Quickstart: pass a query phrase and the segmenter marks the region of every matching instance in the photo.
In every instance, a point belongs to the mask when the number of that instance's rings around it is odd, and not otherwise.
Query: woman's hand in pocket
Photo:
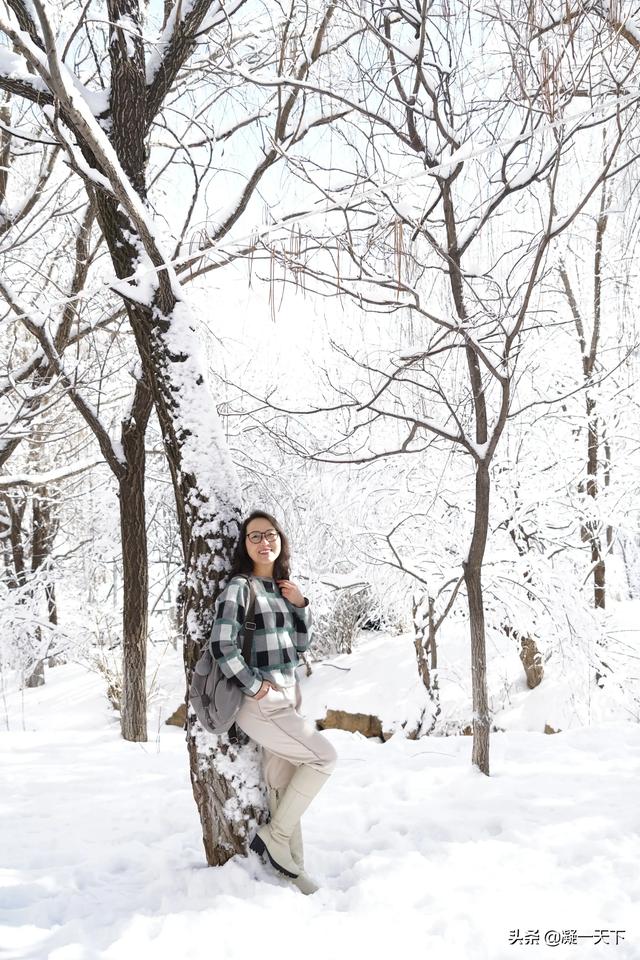
[[[272,684],[265,680],[263,680],[262,684],[258,692],[255,694],[254,699],[259,700],[266,696],[270,689],[273,689]]]

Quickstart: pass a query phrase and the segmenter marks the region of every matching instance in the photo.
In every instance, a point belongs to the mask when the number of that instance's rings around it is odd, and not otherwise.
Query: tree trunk
[[[611,462],[612,456],[611,445],[604,427],[602,433],[603,434],[604,462],[603,466],[604,474],[604,485],[605,489],[610,488],[611,478]],[[607,551],[610,552],[613,545],[613,528],[611,524],[607,524],[606,531],[606,537]]]
[[[217,413],[198,361],[198,347],[185,303],[181,301],[179,283],[157,251],[152,252],[154,264],[161,268],[153,304],[149,306],[126,299],[126,306],[161,430],[174,489],[184,561],[184,583],[181,591],[185,673],[187,691],[193,669],[211,629],[215,597],[223,584],[239,530],[241,494]],[[233,855],[246,849],[248,825],[258,820],[263,809],[257,753],[253,744],[232,742],[227,735],[216,738],[205,733],[191,710],[187,710],[187,742],[193,793],[200,816],[207,864],[222,865]],[[140,249],[147,247],[133,225],[108,197],[102,195],[97,205],[98,216],[118,277],[134,275]],[[253,789],[246,790],[247,777]]]
[[[5,493],[3,497],[9,521],[9,538],[11,565],[9,579],[9,587],[16,588],[23,586],[26,581],[25,553],[22,532],[22,527],[26,505],[26,499],[23,495],[16,503],[10,493]]]
[[[46,487],[39,487],[34,493],[32,511],[33,509],[32,526],[33,531],[32,540],[32,571],[34,572],[48,563],[59,524],[58,517],[52,500]],[[49,568],[44,586],[47,605],[47,613],[49,621],[52,625],[57,625],[57,608],[54,583]]]
[[[58,612],[55,585],[52,580],[45,585],[45,589],[47,604],[48,618],[50,623],[55,627],[58,623]]]
[[[40,568],[46,568],[51,554],[55,537],[58,527],[58,519],[52,507],[52,500],[46,487],[42,486],[35,490],[32,502],[32,533],[31,572],[35,574]],[[26,684],[27,688],[45,685],[44,655],[37,662]],[[51,599],[54,595],[54,587],[51,578],[50,570],[46,569],[45,593],[49,621],[53,623],[58,622],[51,619]],[[37,626],[36,635],[41,643],[41,629]]]
[[[588,343],[586,326],[566,267],[561,263],[560,273],[576,327],[580,348],[585,394],[587,433],[586,493],[596,505],[599,493],[598,482],[598,470],[600,458],[600,424],[596,409],[596,400],[592,390],[593,376],[598,356],[601,325],[602,291],[602,258],[603,244],[608,222],[609,192],[606,178],[602,183],[599,215],[596,222],[594,261],[594,281],[593,326]],[[581,540],[590,544],[594,583],[594,606],[604,610],[606,597],[606,573],[602,531],[596,521],[595,510],[593,519],[583,519],[581,523]],[[606,436],[603,436],[607,460],[610,456]],[[605,465],[605,487],[608,482],[608,466]],[[610,528],[606,528],[605,535],[609,546]],[[585,490],[582,482],[577,489],[581,492]]]
[[[488,529],[490,480],[488,462],[480,458],[476,463],[474,518],[474,529],[467,559],[463,564],[464,578],[466,584],[470,627],[472,684],[473,726],[472,763],[489,776],[489,754],[490,728],[486,673],[486,648],[482,585],[482,567]],[[467,323],[467,312],[464,294],[464,283],[458,246],[456,217],[450,182],[444,181],[442,185],[442,197],[449,257],[449,278],[457,315],[461,323]],[[472,343],[467,341],[465,348],[469,380],[473,401],[475,420],[475,443],[485,447],[488,439],[488,423],[487,406],[479,356]],[[496,444],[505,423],[496,425],[493,432],[493,443]]]
[[[433,674],[437,669],[437,647],[436,636],[435,613],[435,602],[433,598],[429,596],[429,629],[428,646],[430,657],[430,667]],[[434,676],[434,687],[437,687],[437,681]]]
[[[475,518],[474,530],[468,559],[464,565],[465,582],[467,590],[470,625],[473,712],[473,738],[472,761],[484,774],[489,775],[490,720],[487,688],[485,627],[482,584],[482,565],[488,529],[490,484],[488,467],[482,462],[477,465],[476,480]]]
[[[541,654],[538,649],[534,638],[530,636],[520,636],[520,659],[523,665],[526,676],[528,689],[533,689],[541,683],[544,675],[544,666]],[[514,633],[509,630],[508,633]]]
[[[44,659],[40,658],[33,667],[25,683],[25,687],[30,688],[34,688],[39,687],[45,684]],[[38,637],[39,635],[39,629],[38,631]]]
[[[587,478],[586,491],[588,496],[596,503],[598,496],[599,427],[595,401],[593,397],[587,391],[586,400],[587,424],[588,435],[587,444]],[[596,521],[592,520],[588,524],[588,528],[593,568],[594,584],[594,603],[596,608],[604,609],[606,596],[605,581],[605,564],[600,533]]]
[[[134,224],[103,194],[97,204],[98,216],[118,277],[134,275],[140,249],[146,249],[158,271],[158,286],[151,306],[124,299],[146,378],[151,390],[173,483],[185,569],[182,599],[186,685],[188,691],[192,670],[209,635],[213,619],[214,600],[224,581],[239,529],[241,495],[218,415],[198,360],[198,348],[186,303],[182,302],[179,283],[148,235],[141,239]],[[232,743],[227,736],[216,738],[205,733],[192,711],[187,710],[187,739],[193,792],[201,820],[206,858],[209,865],[219,865],[246,848],[247,825],[258,819],[263,808],[260,792],[244,790],[247,776],[257,789],[260,778],[255,747],[248,744]],[[235,819],[230,818],[229,809],[235,810]]]
[[[426,708],[423,712],[416,732],[417,736],[432,734],[441,711],[440,707],[437,674],[437,657],[434,601],[432,597],[423,597],[420,601],[414,598],[413,609],[413,617],[415,638],[414,643],[419,674],[429,697],[434,705],[432,716],[428,728],[425,724]],[[430,657],[430,666],[427,660],[427,653]],[[427,612],[425,617],[425,602],[427,606]]]
[[[261,779],[258,748],[233,726],[231,733],[215,737],[202,729],[186,697],[187,717],[187,741],[193,794],[199,813],[206,859],[210,866],[222,865],[235,854],[246,851],[249,828],[260,820],[264,809],[259,787]],[[180,606],[182,614],[184,642],[183,650],[187,691],[195,664],[208,637],[213,620],[214,597],[218,590],[221,557],[230,556],[235,545],[236,533],[221,536],[220,555],[211,551],[211,546],[200,540],[192,541],[187,554],[187,574],[180,593]]]
[[[426,619],[424,608],[426,598],[422,597],[419,603],[415,598],[413,603],[414,643],[419,674],[427,692],[431,695],[432,691],[431,679],[427,657],[427,651],[430,645],[432,602],[428,597],[429,612]]]
[[[224,581],[239,529],[241,495],[239,485],[200,360],[202,351],[171,260],[158,246],[152,215],[146,204],[146,140],[149,128],[180,65],[197,45],[198,31],[210,11],[210,2],[195,0],[177,18],[176,41],[165,54],[166,76],[160,70],[158,83],[147,86],[139,0],[108,0],[109,21],[115,25],[109,44],[111,82],[109,138],[120,163],[116,167],[97,130],[69,97],[55,60],[55,35],[40,15],[54,90],[68,126],[74,129],[86,163],[109,180],[112,191],[104,190],[89,176],[87,184],[117,277],[126,281],[120,288],[159,422],[174,489],[184,561],[183,614],[187,683],[202,645],[208,639],[213,617],[213,601]],[[248,824],[263,802],[259,791],[243,789],[253,775],[256,749],[229,743],[228,737],[212,738],[203,731],[189,710],[187,734],[193,790],[201,819],[207,862],[220,865],[245,846]],[[142,260],[147,276],[138,281]]]
[[[152,403],[151,395],[143,381],[138,381],[132,414],[122,425],[122,444],[128,468],[119,483],[120,520],[123,563],[123,652],[121,714],[121,728],[123,739],[130,741],[147,741],[146,669],[148,625],[148,560],[144,487],[145,475],[145,434]]]

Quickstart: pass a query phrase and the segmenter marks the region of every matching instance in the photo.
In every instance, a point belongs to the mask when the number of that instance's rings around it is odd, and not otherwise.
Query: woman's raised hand
[[[301,607],[305,606],[305,599],[297,585],[291,581],[287,580],[276,580],[277,583],[283,596],[287,600],[293,605],[297,607]]]

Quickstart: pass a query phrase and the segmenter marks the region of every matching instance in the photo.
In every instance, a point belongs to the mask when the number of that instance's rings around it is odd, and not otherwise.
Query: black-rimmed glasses
[[[257,532],[257,531],[247,534],[248,539],[255,544],[259,544],[262,540],[264,538],[266,542],[270,544],[274,543],[279,536],[278,532],[271,530],[273,531],[261,532]]]

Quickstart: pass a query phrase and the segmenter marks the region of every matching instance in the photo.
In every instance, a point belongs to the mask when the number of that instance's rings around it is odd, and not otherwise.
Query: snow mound
[[[344,654],[313,664],[313,673],[309,678],[300,670],[303,699],[303,712],[317,720],[325,717],[327,710],[337,710],[379,717],[384,733],[395,733],[405,728],[409,731],[417,729],[424,710],[431,710],[431,702],[418,674],[413,639],[409,634],[394,636],[384,633],[364,632],[351,654]]]

